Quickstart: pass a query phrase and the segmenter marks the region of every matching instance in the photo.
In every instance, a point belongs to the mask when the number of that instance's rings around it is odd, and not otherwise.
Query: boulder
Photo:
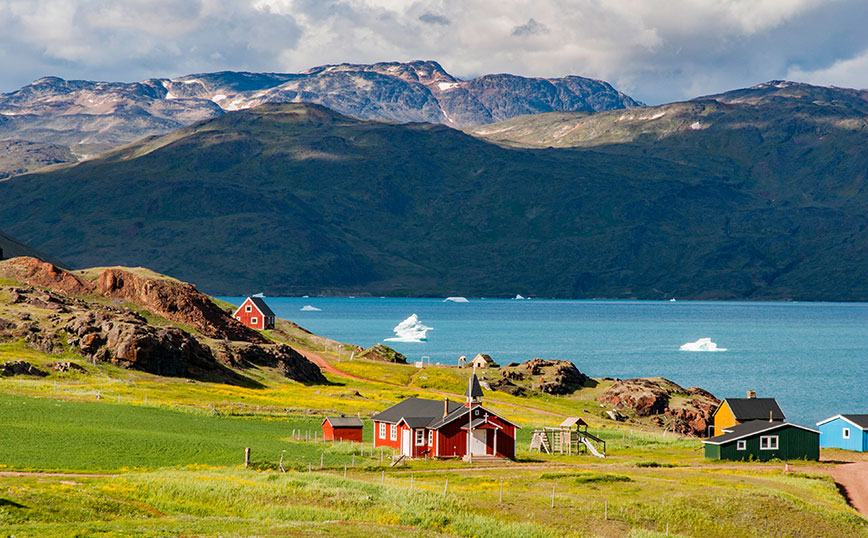
[[[87,295],[93,292],[93,284],[73,274],[50,263],[31,257],[19,257],[0,261],[0,275],[13,280],[35,286],[46,288],[56,292],[73,295]]]
[[[399,352],[389,347],[382,344],[377,344],[362,351],[357,354],[356,358],[395,363],[406,364],[407,360],[405,356]]]
[[[39,377],[44,377],[49,374],[37,368],[28,362],[18,360],[20,361],[7,362],[0,366],[0,375],[7,377],[21,375],[25,375]]]
[[[64,373],[72,371],[82,372],[86,371],[85,368],[78,364],[70,361],[65,362],[53,362],[48,364],[48,368],[58,372]]]
[[[584,387],[590,380],[586,375],[579,371],[572,362],[561,360],[547,360],[536,358],[520,364],[506,366],[500,369],[501,377],[512,382],[520,382],[525,381],[533,384],[542,392],[555,395],[569,394]],[[503,387],[509,387],[505,383]]]

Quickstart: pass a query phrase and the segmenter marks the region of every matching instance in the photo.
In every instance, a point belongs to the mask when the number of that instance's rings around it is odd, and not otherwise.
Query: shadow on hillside
[[[26,508],[27,507],[23,505],[13,501],[6,499],[0,498],[0,507],[24,508]]]

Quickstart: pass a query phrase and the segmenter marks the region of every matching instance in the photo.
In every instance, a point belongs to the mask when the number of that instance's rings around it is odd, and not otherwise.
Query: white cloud
[[[795,66],[789,70],[785,78],[794,80],[798,80],[819,85],[832,85],[842,87],[857,88],[861,89],[868,88],[868,49],[853,57],[836,61],[830,66],[812,71],[803,69],[799,66]]]
[[[551,0],[530,3],[516,0],[120,0],[0,0],[0,73],[8,91],[49,73],[69,78],[125,80],[226,69],[261,71],[297,71],[328,63],[435,59],[454,75],[465,78],[492,72],[509,72],[531,76],[561,76],[576,74],[607,80],[637,98],[652,103],[680,99],[749,85],[775,78],[801,78],[817,83],[867,85],[854,71],[866,72],[863,51],[868,50],[868,35],[860,26],[868,17],[868,3],[859,0]]]

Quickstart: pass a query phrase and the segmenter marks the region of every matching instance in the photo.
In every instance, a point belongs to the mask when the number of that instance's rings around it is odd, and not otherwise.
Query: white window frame
[[[424,446],[425,444],[425,430],[423,429],[419,429],[415,430],[415,441],[417,446]]]
[[[379,438],[382,439],[386,439],[386,424],[382,422],[380,423],[379,424]]]
[[[253,306],[247,305],[245,309],[245,312],[252,312],[252,307]]]
[[[257,324],[258,322],[258,318],[256,317],[251,317],[251,324]]]
[[[747,450],[746,449],[746,440],[738,440],[737,443],[736,450],[741,451]]]
[[[779,444],[779,440],[777,435],[770,435],[766,436],[760,436],[760,450],[778,450]]]
[[[391,424],[390,429],[390,440],[392,441],[396,441],[398,436],[397,431],[397,424]]]
[[[241,321],[241,316],[236,316],[236,320]]]
[[[845,439],[850,439],[850,428],[844,427],[846,428],[842,428],[842,438]]]
[[[428,445],[429,447],[433,447],[434,441],[434,430],[429,430],[428,435]]]

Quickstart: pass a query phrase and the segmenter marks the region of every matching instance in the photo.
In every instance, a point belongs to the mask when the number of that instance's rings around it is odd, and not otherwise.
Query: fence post
[[[324,466],[324,452],[321,452],[321,459],[320,468],[321,470]]]
[[[554,484],[552,488],[551,507],[554,508],[555,504],[555,490],[556,486]]]
[[[385,485],[385,472],[383,469],[381,477],[381,484],[384,485]]]
[[[606,499],[604,502],[604,520],[607,520],[608,518],[608,502]]]
[[[447,493],[448,487],[448,477],[447,475],[444,487],[443,496],[445,497]]]
[[[500,487],[499,502],[502,502],[503,496],[503,479],[501,479],[500,482]]]
[[[249,467],[250,461],[251,450],[249,447],[245,448],[245,468]]]
[[[344,465],[344,479],[348,478],[347,477],[347,465]]]

